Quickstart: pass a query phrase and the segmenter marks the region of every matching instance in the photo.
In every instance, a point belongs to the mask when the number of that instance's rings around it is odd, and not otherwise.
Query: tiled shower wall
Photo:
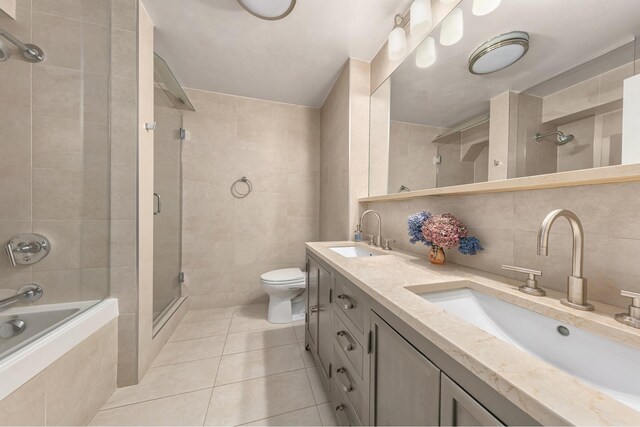
[[[111,245],[110,284],[111,296],[118,299],[120,314],[118,324],[118,385],[123,386],[136,383],[138,379],[138,298],[136,246],[137,197],[137,146],[138,142],[137,95],[137,12],[138,4],[137,0],[112,0],[111,103]]]
[[[184,126],[187,130],[187,137],[183,144],[183,227],[182,264],[187,277],[186,293],[190,296],[191,307],[202,308],[266,301],[266,295],[260,287],[260,274],[277,268],[304,267],[305,255],[304,242],[318,240],[320,147],[320,110],[316,109],[196,90],[186,90],[197,111],[184,113]],[[230,193],[230,185],[244,175],[253,182],[253,192],[245,199],[235,199]]]
[[[456,249],[446,250],[448,261],[496,274],[524,280],[523,275],[509,273],[500,268],[503,263],[541,270],[543,274],[540,280],[541,286],[565,292],[567,276],[571,273],[572,240],[568,222],[561,218],[553,225],[549,247],[549,257],[538,256],[536,252],[537,230],[545,215],[554,209],[565,208],[574,211],[583,223],[585,235],[585,252],[584,275],[588,280],[589,299],[625,308],[630,302],[620,296],[620,290],[625,289],[640,292],[640,263],[638,259],[640,252],[640,183],[625,183],[477,195],[428,197],[402,201],[368,203],[367,207],[380,211],[383,225],[382,234],[398,241],[392,246],[426,255],[426,246],[411,245],[408,241],[406,221],[408,215],[424,209],[433,213],[452,213],[465,223],[471,235],[477,236],[486,249],[477,256],[460,255]]]
[[[40,304],[97,299],[107,296],[109,291],[109,71],[110,9],[108,0],[85,1],[72,8],[62,1],[18,1],[17,17],[15,21],[0,13],[0,25],[25,42],[32,42],[43,48],[47,56],[44,62],[33,65],[22,60],[16,49],[12,49],[13,57],[0,64],[0,136],[0,241],[5,242],[19,232],[37,232],[51,239],[52,250],[47,258],[32,266],[11,267],[4,253],[0,258],[0,297],[12,294],[22,285],[33,282],[40,284],[46,290]]]

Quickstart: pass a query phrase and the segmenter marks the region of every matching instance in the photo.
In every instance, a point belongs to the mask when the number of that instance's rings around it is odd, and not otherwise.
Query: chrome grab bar
[[[39,286],[35,284],[32,284],[21,287],[14,296],[0,300],[0,308],[13,304],[22,300],[26,300],[28,302],[33,302],[37,301],[41,297],[43,293],[43,289]]]

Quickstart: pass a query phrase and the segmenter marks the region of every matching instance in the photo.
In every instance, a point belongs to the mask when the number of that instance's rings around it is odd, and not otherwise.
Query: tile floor
[[[283,425],[336,425],[336,421],[318,377],[312,356],[304,348],[304,324],[300,322],[286,325],[273,325],[266,321],[266,304],[189,311],[139,385],[118,389],[95,417],[90,425]]]

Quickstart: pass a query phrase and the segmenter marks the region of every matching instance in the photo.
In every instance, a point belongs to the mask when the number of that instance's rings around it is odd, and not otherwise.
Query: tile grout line
[[[148,399],[142,400],[135,402],[127,403],[107,408],[102,408],[97,412],[104,412],[112,410],[140,404],[159,400],[172,397],[188,394],[205,390],[213,389],[213,387],[203,387],[205,388],[200,388],[188,391],[177,393],[159,397]]]
[[[318,412],[318,416],[321,422],[319,411],[317,408],[318,405],[313,404],[315,405],[306,406],[301,408],[286,412],[272,415],[271,416],[257,419],[251,420],[241,424],[237,424],[236,427],[247,425],[247,424],[272,418],[284,415],[291,414],[291,413],[315,407],[317,412]]]
[[[222,362],[222,355],[220,357],[220,361],[216,370],[213,380],[213,386],[210,394],[208,403],[205,412],[202,426],[206,424],[213,397],[213,393],[214,391],[217,378]],[[224,355],[224,350],[226,346],[227,340],[232,319],[233,319],[233,314],[235,311],[236,306],[234,306],[232,313],[232,317],[230,318],[229,325],[227,329],[227,333],[225,335],[225,341],[222,348],[222,353]]]
[[[294,372],[302,371],[308,369],[303,367],[303,368],[294,369],[286,371],[271,374],[265,375],[259,377],[249,378],[224,384],[216,385],[215,384],[213,388],[218,388],[236,384],[249,381],[257,380],[259,379],[272,377],[278,375],[286,374]],[[314,400],[315,402],[315,397]]]

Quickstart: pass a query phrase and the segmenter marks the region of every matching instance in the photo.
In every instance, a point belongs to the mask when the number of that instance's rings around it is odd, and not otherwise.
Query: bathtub
[[[21,334],[8,338],[0,338],[0,401],[50,365],[56,360],[75,346],[118,316],[118,305],[116,299],[100,300],[9,308],[0,312],[0,325],[15,318],[25,322],[25,329]]]

